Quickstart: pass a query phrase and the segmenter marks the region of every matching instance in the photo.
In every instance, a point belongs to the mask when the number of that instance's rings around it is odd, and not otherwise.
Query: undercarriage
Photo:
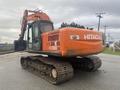
[[[22,68],[41,77],[49,82],[53,84],[59,84],[69,80],[74,76],[74,70],[77,69],[83,70],[86,71],[96,71],[99,67],[100,69],[101,64],[101,60],[96,56],[81,57],[76,58],[76,57],[69,58],[55,57],[47,56],[49,57],[37,56],[28,56],[26,57],[22,57],[21,60],[21,64]]]

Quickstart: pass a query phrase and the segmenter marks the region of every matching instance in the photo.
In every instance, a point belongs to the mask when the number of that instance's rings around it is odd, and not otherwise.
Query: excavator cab
[[[28,28],[27,33],[28,31],[27,36],[27,51],[40,51],[42,48],[42,39],[41,35],[42,33],[51,31],[55,28],[53,28],[53,23],[51,21],[39,20],[40,21],[36,21],[28,25]]]
[[[44,31],[45,32],[53,30],[53,24],[50,19],[48,15],[40,10],[35,11],[29,10],[25,10],[24,13],[21,26],[21,34],[19,35],[19,39],[14,41],[14,50],[17,51],[21,51],[26,50],[26,47],[29,51],[30,49],[32,50],[36,50],[36,51],[41,49],[42,45],[41,47],[41,35]],[[27,30],[28,27],[28,36],[27,40],[28,41],[24,40],[25,33]]]

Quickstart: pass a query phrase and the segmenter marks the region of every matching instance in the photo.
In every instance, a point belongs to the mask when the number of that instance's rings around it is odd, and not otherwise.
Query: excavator
[[[77,69],[90,72],[98,70],[101,67],[102,63],[100,58],[93,55],[101,53],[104,49],[103,36],[101,32],[99,32],[91,30],[78,28],[72,27],[68,27],[60,28],[55,30],[53,24],[53,23],[48,15],[42,11],[39,11],[25,10],[23,17],[21,28],[21,33],[19,39],[14,41],[15,47],[15,51],[20,51],[24,50],[30,53],[37,53],[37,55],[33,56],[22,56],[20,60],[20,61],[22,68],[28,71],[37,75],[46,80],[52,84],[59,84],[69,80],[74,76],[74,71]],[[25,32],[27,36],[27,40],[24,40],[25,34]]]

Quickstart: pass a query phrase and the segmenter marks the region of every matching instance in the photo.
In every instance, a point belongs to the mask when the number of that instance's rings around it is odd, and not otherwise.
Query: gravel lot
[[[0,55],[0,90],[120,90],[120,56],[109,55],[105,54],[99,54],[98,56],[103,60],[103,64],[101,68],[96,72],[92,72],[88,73],[88,72],[77,71],[74,76],[73,79],[67,82],[57,86],[53,85],[52,85],[44,80],[22,69],[21,68],[19,61],[20,57],[26,55],[28,55],[28,53],[18,52],[14,53],[12,53],[4,55]]]

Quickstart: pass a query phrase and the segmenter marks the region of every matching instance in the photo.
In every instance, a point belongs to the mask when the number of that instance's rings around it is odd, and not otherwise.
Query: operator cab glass
[[[40,23],[40,29],[41,33],[48,32],[54,29],[53,28],[53,27],[51,23]]]
[[[47,32],[54,30],[53,29],[53,23],[49,21],[40,21],[42,20],[34,22],[28,26],[28,40],[27,38],[28,44],[28,50],[39,51],[42,49],[42,39],[41,34]]]

